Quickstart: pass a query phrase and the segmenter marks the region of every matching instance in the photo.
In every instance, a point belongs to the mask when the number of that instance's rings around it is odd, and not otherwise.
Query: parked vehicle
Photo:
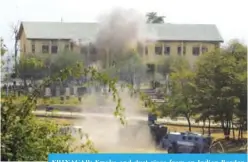
[[[161,147],[167,150],[173,148],[172,144],[177,144],[177,147],[181,146],[182,148],[187,147],[189,148],[185,150],[193,150],[193,148],[196,150],[201,153],[209,152],[209,148],[212,140],[211,137],[200,135],[202,134],[187,132],[168,132],[163,138],[161,142]],[[197,151],[193,151],[196,152],[198,152]],[[184,150],[186,149],[181,149]],[[187,153],[186,151],[185,153]]]

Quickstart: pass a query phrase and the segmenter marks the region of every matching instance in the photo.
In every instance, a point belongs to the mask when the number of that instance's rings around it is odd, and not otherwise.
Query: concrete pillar
[[[56,97],[60,96],[60,87],[56,87],[56,94],[55,92]]]
[[[67,87],[65,89],[65,94],[63,95],[67,96],[70,96],[70,89],[71,88]]]
[[[45,90],[45,96],[47,97],[51,97],[51,89],[48,87],[46,87]]]

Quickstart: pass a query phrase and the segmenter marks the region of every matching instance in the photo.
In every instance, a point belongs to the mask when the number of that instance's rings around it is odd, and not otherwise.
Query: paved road
[[[50,115],[67,117],[84,118],[88,118],[90,117],[110,119],[114,119],[119,120],[115,118],[113,114],[94,113],[80,113],[60,112],[52,112],[54,113],[43,111],[34,111],[33,113],[37,115]],[[168,117],[164,117],[166,118],[162,118],[158,119],[158,122],[163,123],[177,124],[184,125],[188,125],[187,121],[181,118],[176,120],[174,120]],[[147,121],[147,117],[145,116],[129,116],[125,118],[129,121]],[[192,119],[191,122],[192,126],[202,126],[203,124],[203,122],[196,123],[194,119]],[[215,123],[213,123],[210,125],[217,127],[221,126],[220,125]]]

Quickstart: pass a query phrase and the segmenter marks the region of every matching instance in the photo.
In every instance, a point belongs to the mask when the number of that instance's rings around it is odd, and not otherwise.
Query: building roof
[[[48,22],[22,22],[19,33],[21,33],[21,30],[24,29],[27,38],[30,39],[76,39],[91,40],[95,38],[97,34],[99,27],[99,23],[82,23]],[[178,41],[212,41],[223,42],[222,36],[220,34],[216,26],[212,24],[171,24],[167,23],[165,24],[147,24],[146,29],[149,33],[153,33],[156,37],[157,40]]]

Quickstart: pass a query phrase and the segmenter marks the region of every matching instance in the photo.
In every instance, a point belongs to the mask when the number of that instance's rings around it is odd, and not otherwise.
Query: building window
[[[162,55],[162,45],[156,45],[155,48],[155,54],[160,55]]]
[[[56,54],[58,51],[58,46],[56,45],[52,45],[51,49],[51,53],[54,54]]]
[[[74,47],[74,45],[72,41],[70,44],[70,50],[73,51]]]
[[[185,55],[186,53],[186,48],[187,47],[183,46],[183,52],[181,47],[180,45],[177,49],[177,51],[178,55],[182,55],[181,54]]]
[[[198,56],[200,53],[200,48],[198,47],[193,47],[192,49],[192,53],[194,56]]]
[[[146,45],[145,50],[145,54],[148,55],[148,47]]]
[[[202,47],[202,52],[203,54],[208,52],[208,48],[206,47]]]
[[[144,51],[144,48],[143,50],[144,46],[143,45],[139,43],[137,46],[137,50],[139,54],[143,55]]]
[[[67,51],[69,50],[69,45],[67,43],[64,48],[66,52]]]
[[[35,53],[35,41],[33,40],[32,39],[31,46],[32,53]]]
[[[97,53],[96,48],[93,44],[90,44],[89,47],[90,52],[89,50],[90,54],[96,54]]]
[[[32,53],[35,53],[35,44],[32,44]]]
[[[88,49],[87,46],[82,46],[80,49],[80,53],[83,54],[87,54],[88,53]]]
[[[219,49],[217,48],[219,48],[219,44],[217,44],[219,43],[215,44],[215,48]]]
[[[180,45],[178,48],[177,46],[177,51],[178,55],[181,55],[182,50]]]
[[[169,46],[165,46],[164,49],[164,54],[166,55],[170,55],[170,47]]]
[[[42,45],[42,53],[49,53],[49,46],[47,45]]]

